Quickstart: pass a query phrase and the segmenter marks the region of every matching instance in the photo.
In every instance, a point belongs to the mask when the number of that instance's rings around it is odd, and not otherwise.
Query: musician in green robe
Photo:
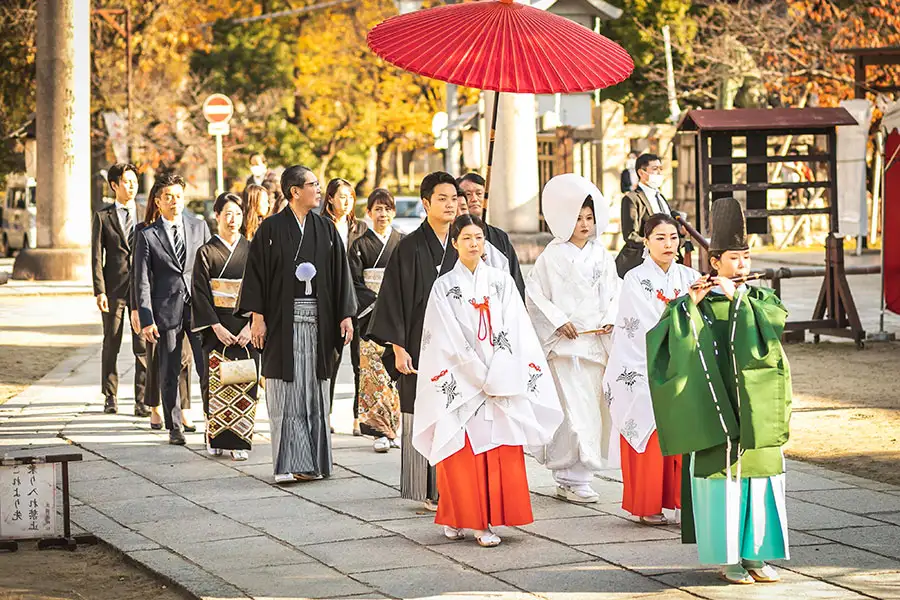
[[[772,290],[733,281],[749,274],[751,262],[743,210],[734,198],[717,199],[711,210],[712,234],[709,262],[718,275],[701,277],[688,294],[669,303],[657,326],[647,334],[648,374],[661,449],[664,455],[684,454],[683,511],[682,535],[684,543],[696,543],[701,563],[723,565],[722,576],[731,583],[775,582],[779,573],[764,561],[789,558],[782,445],[788,441],[791,400],[790,369],[780,339],[788,312]]]

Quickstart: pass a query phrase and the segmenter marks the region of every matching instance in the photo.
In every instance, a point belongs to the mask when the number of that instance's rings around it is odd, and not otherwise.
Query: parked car
[[[396,214],[393,224],[393,228],[404,234],[409,234],[419,227],[426,216],[424,207],[420,198],[408,196],[395,196]]]
[[[36,184],[34,179],[23,174],[12,174],[7,177],[7,187],[5,200],[0,207],[0,257],[12,256],[13,252],[25,248],[35,248],[37,239],[36,230]]]
[[[194,198],[186,201],[185,209],[199,219],[205,220],[210,230],[211,234],[215,235],[217,232],[217,223],[214,212],[215,199]]]

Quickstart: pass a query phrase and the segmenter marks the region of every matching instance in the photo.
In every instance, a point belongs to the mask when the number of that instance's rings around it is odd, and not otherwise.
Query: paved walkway
[[[586,508],[555,500],[550,475],[531,460],[528,465],[536,522],[528,527],[500,530],[504,543],[496,549],[481,549],[471,540],[448,543],[426,513],[398,496],[400,452],[376,455],[368,440],[338,433],[334,437],[335,476],[329,480],[280,487],[273,484],[265,411],[260,416],[258,441],[247,464],[206,456],[200,434],[188,434],[188,447],[167,446],[165,435],[150,431],[147,422],[123,415],[104,415],[97,388],[98,346],[83,347],[36,384],[0,408],[0,453],[82,451],[86,462],[72,466],[75,523],[200,598],[423,598],[427,597],[597,599],[634,597],[671,600],[691,598],[900,598],[900,488],[790,461],[788,506],[793,560],[781,565],[782,585],[738,587],[721,584],[712,570],[698,566],[693,547],[680,545],[676,527],[650,528],[631,521],[621,512],[619,473],[612,470],[594,482],[602,502]],[[338,432],[350,431],[349,369],[344,369],[334,416]],[[123,381],[130,381],[127,356],[122,354]],[[120,405],[130,404],[126,389]]]
[[[24,345],[66,345],[80,348],[39,382],[0,407],[0,454],[82,451],[86,462],[72,466],[76,525],[94,533],[132,559],[164,575],[198,597],[214,599],[273,598],[490,598],[617,599],[635,597],[655,599],[710,598],[900,598],[900,488],[789,461],[788,507],[793,559],[781,565],[782,585],[735,587],[721,584],[713,571],[697,565],[694,547],[679,544],[677,528],[651,529],[628,520],[619,507],[621,488],[619,473],[611,470],[595,481],[602,502],[588,507],[566,504],[552,498],[552,480],[541,466],[528,462],[536,521],[532,526],[501,531],[504,541],[497,549],[480,549],[471,541],[448,543],[426,513],[399,497],[399,452],[374,455],[370,441],[350,436],[350,369],[343,368],[335,410],[335,476],[331,480],[277,487],[272,482],[265,407],[259,413],[257,444],[247,464],[206,456],[200,434],[189,435],[188,447],[168,447],[165,435],[150,431],[147,421],[128,417],[131,370],[126,342],[120,359],[123,415],[103,415],[99,388],[99,317],[91,296],[0,297],[0,352]],[[850,281],[867,329],[876,324],[878,276],[851,276]],[[811,312],[820,279],[785,280],[785,301],[796,315]],[[886,329],[900,333],[900,317],[891,316]],[[192,418],[201,422],[200,408],[194,408]]]

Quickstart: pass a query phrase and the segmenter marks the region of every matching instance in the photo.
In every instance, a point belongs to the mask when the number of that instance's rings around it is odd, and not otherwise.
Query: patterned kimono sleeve
[[[413,437],[413,444],[420,453],[431,460],[436,455],[461,432],[468,417],[464,408],[482,394],[487,369],[475,353],[470,341],[466,337],[451,304],[454,300],[453,294],[448,294],[440,279],[432,288],[425,313],[423,335],[419,361]]]
[[[569,316],[552,301],[552,280],[553,275],[550,271],[550,258],[546,249],[538,258],[526,281],[526,308],[538,337],[545,348],[555,340],[557,329],[569,321]]]

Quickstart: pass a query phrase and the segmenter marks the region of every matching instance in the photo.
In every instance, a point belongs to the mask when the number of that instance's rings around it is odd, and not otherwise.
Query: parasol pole
[[[492,165],[495,143],[497,120],[499,105],[500,91],[494,92],[493,108],[491,118],[491,124],[490,128],[485,184],[485,191],[483,211],[483,220],[487,223],[487,216],[491,178]]]

